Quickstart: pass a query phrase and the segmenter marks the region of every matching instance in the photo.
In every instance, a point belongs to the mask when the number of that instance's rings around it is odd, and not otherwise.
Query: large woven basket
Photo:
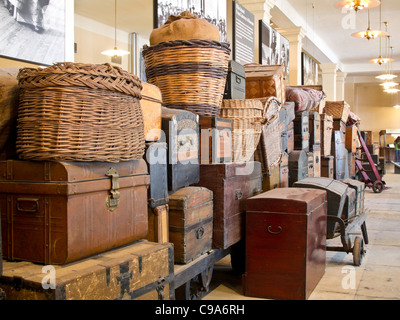
[[[17,139],[17,151],[21,159],[38,160],[119,162],[139,159],[143,156],[145,147],[143,117],[140,104],[142,84],[139,78],[109,64],[99,65],[67,63],[60,63],[44,69],[25,68],[20,70],[18,77],[20,89],[20,98],[18,114]]]
[[[248,162],[252,159],[259,143],[262,130],[262,124],[264,107],[261,101],[257,99],[233,100],[225,99],[223,101],[220,113],[220,117],[227,118],[232,120],[232,137],[233,135],[232,144],[233,153],[232,158],[232,162]]]
[[[332,116],[334,120],[340,120],[345,123],[347,123],[348,118],[350,114],[351,109],[349,104],[347,102],[343,101],[326,101],[325,106],[325,113]]]
[[[163,101],[164,106],[168,108],[181,109],[192,112],[201,116],[218,116],[224,93],[229,62],[230,50],[228,43],[222,43],[214,41],[198,40],[177,40],[173,41],[163,42],[151,47],[144,46],[143,53],[146,71],[147,81],[159,87],[162,93]]]

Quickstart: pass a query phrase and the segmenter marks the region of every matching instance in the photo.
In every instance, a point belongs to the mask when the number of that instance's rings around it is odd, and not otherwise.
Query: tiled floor
[[[383,179],[389,188],[381,194],[376,194],[367,187],[365,203],[368,213],[366,222],[368,231],[369,243],[366,247],[366,254],[360,267],[353,267],[353,255],[340,252],[327,252],[326,272],[308,300],[400,300],[400,174],[394,174],[393,166],[389,165],[386,174]],[[215,266],[210,293],[202,300],[254,300],[256,299],[243,296],[241,276],[233,273],[230,264],[229,255]],[[340,246],[340,239],[328,240],[328,245],[333,245],[335,241]]]

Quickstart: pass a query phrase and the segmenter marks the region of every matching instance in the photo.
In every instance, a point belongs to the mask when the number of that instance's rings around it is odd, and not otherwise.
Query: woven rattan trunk
[[[246,79],[246,99],[259,98],[272,97],[276,97],[281,103],[285,103],[286,99],[286,91],[284,81],[284,66],[278,65],[268,65],[250,64],[245,65]]]
[[[9,161],[0,162],[0,204],[4,258],[11,260],[23,260],[37,263],[52,264],[63,264],[74,261],[145,238],[148,230],[147,189],[150,182],[145,161],[139,160],[115,164],[99,163]]]
[[[350,113],[350,107],[348,103],[344,101],[326,101],[325,108],[326,115],[327,114],[332,116],[334,120],[340,120],[344,122],[346,124]]]

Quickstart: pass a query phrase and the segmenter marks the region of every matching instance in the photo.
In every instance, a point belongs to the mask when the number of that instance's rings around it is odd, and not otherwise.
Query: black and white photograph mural
[[[209,22],[217,26],[220,32],[220,42],[227,42],[227,4],[226,0],[154,0],[154,7],[157,12],[155,15],[155,29],[163,26],[168,19],[170,15],[178,15],[185,11],[189,11],[193,14],[205,19]]]
[[[284,65],[285,69],[286,77],[290,76],[289,75],[289,41],[273,28],[261,20],[259,21],[260,35],[260,59],[259,63],[263,65]]]
[[[0,0],[0,56],[33,63],[41,65],[51,65],[54,63],[65,61],[65,0]]]
[[[317,85],[318,83],[318,65],[307,53],[303,52],[302,53],[302,85],[307,86],[313,85]]]

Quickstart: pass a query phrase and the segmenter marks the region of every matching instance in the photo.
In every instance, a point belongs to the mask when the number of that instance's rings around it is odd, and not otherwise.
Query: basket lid
[[[134,96],[140,99],[141,97],[142,84],[140,79],[136,76],[125,71],[122,68],[114,66],[108,63],[104,64],[88,64],[80,63],[64,62],[62,63],[57,63],[52,66],[45,68],[24,68],[20,69],[17,78],[19,82],[19,87],[25,89],[31,89],[49,87],[88,87],[94,89],[100,89],[114,91]]]

